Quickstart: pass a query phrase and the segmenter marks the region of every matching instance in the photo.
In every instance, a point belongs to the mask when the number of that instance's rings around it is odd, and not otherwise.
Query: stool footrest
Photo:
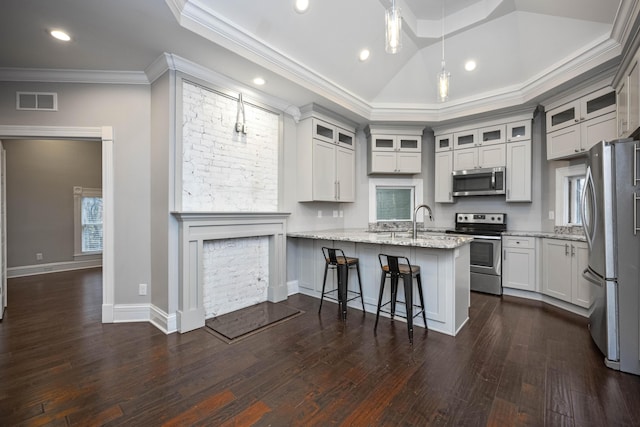
[[[346,302],[349,302],[353,300],[357,299],[361,297],[361,295],[358,291],[347,290],[347,298]],[[321,295],[326,299],[334,301],[339,302],[339,298],[329,295],[335,292],[338,292],[338,289],[334,289],[325,292]]]
[[[392,314],[391,312],[384,309],[382,308],[384,307],[390,304],[391,304],[392,301],[388,301],[380,306],[380,312],[385,313],[390,315]],[[420,315],[424,312],[426,313],[426,311],[419,306],[414,304],[413,307],[419,309],[412,317],[414,318]],[[397,311],[392,315],[403,318],[407,318],[406,314],[402,314]],[[397,303],[404,304],[406,307],[406,303],[403,301],[397,301]]]

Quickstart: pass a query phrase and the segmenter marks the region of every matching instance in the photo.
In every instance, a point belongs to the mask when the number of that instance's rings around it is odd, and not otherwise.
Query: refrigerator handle
[[[593,206],[589,206],[591,209],[592,216],[587,216],[587,192],[590,188],[591,204],[595,203],[595,188],[591,171],[591,167],[587,166],[585,182],[581,198],[582,226],[584,230],[587,243],[590,251],[592,248],[593,237],[596,232],[597,218],[595,218],[597,211]],[[591,223],[588,225],[587,217]],[[593,227],[593,231],[589,229]]]
[[[633,196],[633,232],[634,236],[636,236],[638,231],[640,231],[640,228],[638,227],[637,220],[637,204],[639,199],[640,201],[640,196],[638,196],[634,191]]]
[[[603,285],[602,280],[601,280],[596,276],[592,273],[589,267],[588,267],[582,272],[582,276],[588,281],[598,286],[602,287]]]

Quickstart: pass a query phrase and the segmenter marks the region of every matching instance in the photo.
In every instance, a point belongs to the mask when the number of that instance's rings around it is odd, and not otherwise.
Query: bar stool
[[[400,317],[406,317],[409,337],[410,342],[413,343],[413,318],[421,314],[426,328],[427,328],[426,314],[419,266],[411,265],[407,257],[383,254],[379,254],[378,256],[382,272],[378,304],[374,329],[376,332],[380,311],[390,314],[392,321],[395,315],[398,286],[398,279],[402,277],[405,296],[406,316],[398,315]],[[382,305],[384,289],[387,278],[390,278],[391,288],[391,300]],[[417,284],[420,302],[420,306],[413,304],[413,278],[417,279]],[[390,311],[383,310],[382,308],[390,304],[391,308]],[[421,309],[415,314],[413,314],[414,307]]]
[[[330,299],[338,301],[342,314],[343,320],[346,319],[347,307],[348,302],[358,298],[361,298],[363,313],[365,312],[363,297],[361,280],[359,266],[359,259],[354,257],[346,257],[344,253],[341,249],[335,248],[322,247],[322,251],[325,262],[323,284],[320,305],[318,313],[320,313],[325,296]],[[348,277],[349,269],[355,267],[357,274],[360,292],[348,290]],[[325,291],[327,275],[329,268],[336,270],[337,276],[338,287],[329,291]],[[338,294],[337,298],[328,296],[335,292]]]

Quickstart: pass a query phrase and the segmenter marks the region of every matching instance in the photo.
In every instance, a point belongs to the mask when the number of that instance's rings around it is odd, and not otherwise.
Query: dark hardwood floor
[[[101,324],[101,270],[85,270],[9,280],[9,306],[0,325],[0,425],[107,425],[152,426],[160,425],[261,426],[311,425],[396,426],[457,425],[533,426],[552,425],[599,426],[640,425],[640,378],[604,368],[602,357],[588,335],[586,319],[537,302],[472,293],[471,320],[456,338],[416,328],[413,347],[409,344],[404,323],[381,319],[376,337],[373,332],[374,315],[350,309],[346,323],[339,320],[336,304],[327,303],[318,317],[319,300],[300,295],[291,296],[287,303],[306,312],[302,315],[230,345],[203,330],[167,336],[148,323]]]

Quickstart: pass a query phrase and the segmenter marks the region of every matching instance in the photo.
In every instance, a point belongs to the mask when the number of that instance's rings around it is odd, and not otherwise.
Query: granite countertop
[[[575,241],[586,241],[586,238],[584,234],[572,234],[553,232],[527,231],[508,231],[501,234],[504,236],[513,236],[530,237],[551,238],[564,240]]]
[[[349,242],[405,246],[440,249],[454,249],[462,246],[472,241],[473,237],[469,236],[449,235],[442,232],[428,232],[420,231],[416,239],[412,238],[411,232],[403,231],[394,231],[372,232],[365,229],[341,229],[339,230],[307,231],[295,232],[288,232],[287,237],[295,237],[322,240],[349,241]]]

